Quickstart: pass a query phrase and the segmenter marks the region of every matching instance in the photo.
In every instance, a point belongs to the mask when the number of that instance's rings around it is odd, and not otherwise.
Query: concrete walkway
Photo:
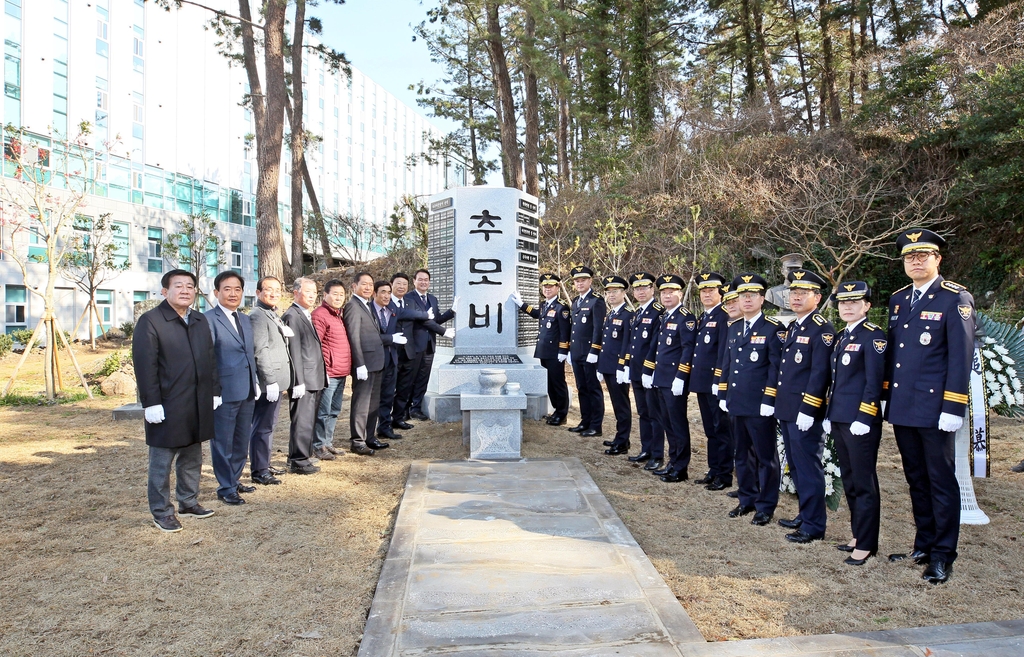
[[[509,462],[414,462],[358,654],[362,657],[436,655],[524,657],[545,655],[719,657],[768,656],[787,657],[1024,656],[1024,620],[843,635],[803,636],[773,639],[707,643],[577,459],[540,459]]]

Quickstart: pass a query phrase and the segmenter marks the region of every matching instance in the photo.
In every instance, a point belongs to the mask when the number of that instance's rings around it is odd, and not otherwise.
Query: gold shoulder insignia
[[[817,313],[812,314],[812,318],[816,325],[820,326],[825,324],[827,321],[823,316]]]
[[[664,305],[657,301],[652,304],[655,309],[659,311],[659,312],[664,310],[665,309]]]
[[[869,321],[864,322],[864,326],[867,330],[874,331],[882,331],[881,327]]]
[[[739,321],[740,321],[738,317],[737,319],[734,319],[728,320],[727,325],[731,327],[733,324]]]
[[[968,288],[955,282],[944,280],[940,283],[942,288],[952,292],[959,293],[964,291]]]
[[[770,323],[777,325],[781,325],[780,321],[774,317],[765,317],[765,320]]]
[[[892,297],[899,293],[911,287],[912,283],[900,288],[892,293]]]

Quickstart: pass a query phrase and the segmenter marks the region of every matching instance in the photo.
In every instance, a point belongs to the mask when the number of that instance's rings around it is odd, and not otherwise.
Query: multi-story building
[[[74,136],[81,121],[92,123],[95,143],[118,140],[97,176],[95,191],[81,212],[85,220],[108,213],[113,224],[118,258],[131,266],[98,292],[97,303],[107,327],[132,319],[133,303],[158,296],[162,273],[174,267],[162,245],[189,214],[205,212],[216,220],[226,262],[196,273],[205,277],[229,267],[245,276],[247,302],[252,303],[259,258],[255,229],[256,160],[253,113],[242,104],[248,88],[245,72],[220,54],[216,32],[203,28],[212,14],[191,5],[169,11],[144,0],[0,0],[5,5],[0,20],[5,55],[2,123],[22,127],[26,136],[46,146],[54,134]],[[407,167],[407,157],[424,152],[428,136],[440,134],[425,118],[353,67],[351,77],[331,72],[316,56],[308,53],[304,66],[304,127],[323,138],[306,153],[312,181],[325,215],[350,213],[377,222],[385,222],[397,200],[407,194],[426,197],[450,185],[465,183],[464,170],[423,163]],[[0,259],[0,296],[5,302],[4,329],[35,328],[43,303],[25,287],[42,284],[43,265],[30,264],[28,282],[9,258]],[[69,281],[58,290],[59,318],[66,330],[75,325],[88,299]],[[286,251],[290,237],[290,153],[283,149],[279,202]],[[0,224],[0,239],[5,247],[35,249],[30,236],[12,238]],[[236,10],[228,0],[209,0],[205,4]]]

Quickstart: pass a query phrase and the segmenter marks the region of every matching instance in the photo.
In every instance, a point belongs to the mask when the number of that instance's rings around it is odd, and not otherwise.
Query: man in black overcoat
[[[164,274],[161,281],[164,303],[140,316],[133,335],[132,355],[141,404],[145,410],[146,442],[149,448],[148,496],[150,509],[157,527],[166,532],[176,532],[182,529],[170,499],[170,470],[176,458],[176,494],[179,515],[204,518],[214,514],[197,503],[202,460],[202,442],[213,439],[215,400],[222,395],[208,318],[190,309],[197,292],[197,278],[190,272],[177,269]]]

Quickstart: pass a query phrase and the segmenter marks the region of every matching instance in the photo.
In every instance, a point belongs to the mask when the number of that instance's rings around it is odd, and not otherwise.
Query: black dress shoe
[[[606,440],[601,444],[606,447],[612,447],[615,443],[615,441],[611,440]]]
[[[553,426],[558,426],[566,424],[566,418],[562,417],[557,418],[553,417],[547,418],[546,424]]]
[[[404,421],[398,420],[400,421],[392,421],[392,426],[402,430],[410,430],[414,428],[414,425]]]
[[[671,471],[670,465],[666,464],[665,466],[659,469],[652,471],[652,474],[659,477],[669,474]]]
[[[750,524],[757,526],[764,526],[768,524],[772,520],[772,515],[762,512],[756,512]]]
[[[256,491],[256,487],[242,484],[238,484],[236,491],[238,494],[247,493],[251,493]]]
[[[399,440],[403,438],[403,435],[395,434],[392,430],[388,429],[387,430],[379,431],[377,433],[378,438],[386,438],[392,440]]]
[[[878,551],[870,551],[868,555],[861,559],[856,559],[851,556],[846,558],[844,561],[845,564],[853,566],[861,566],[865,564],[870,557],[874,556]]]
[[[703,485],[711,483],[714,478],[709,472],[701,478],[694,480],[693,483],[695,485]]]
[[[634,456],[628,457],[627,461],[634,463],[638,463],[648,461],[650,458],[650,453],[645,451],[641,451],[640,453]]]
[[[647,463],[643,468],[646,471],[650,471],[657,472],[663,468],[663,461],[660,459],[650,459]]]
[[[741,503],[728,513],[728,517],[734,518],[746,515],[755,511],[755,507],[751,506],[743,506]]]
[[[834,547],[841,552],[852,553],[856,548],[847,544],[838,544]]]
[[[705,489],[711,491],[718,491],[723,490],[730,485],[726,483],[721,479],[715,476],[710,482],[705,485]]]
[[[268,470],[271,475],[282,475],[287,473],[286,469],[277,468],[269,465]]]
[[[579,435],[585,437],[590,437],[599,436],[603,435],[601,430],[593,429],[588,429],[583,431],[579,432]]]
[[[230,493],[226,495],[222,495],[218,494],[218,499],[222,502],[229,505],[241,505],[247,502],[236,493]]]
[[[268,474],[262,474],[252,475],[251,480],[255,483],[263,485],[277,485],[281,483],[280,479],[271,474],[267,473]]]
[[[783,527],[789,529],[799,529],[802,524],[802,519],[797,517],[791,520],[782,518],[778,520],[778,524]]]
[[[930,556],[929,554],[919,550],[914,550],[910,553],[897,553],[888,555],[889,562],[896,562],[911,559],[918,565],[924,565],[930,563]]]
[[[944,560],[936,559],[929,563],[922,576],[923,579],[933,584],[945,583],[952,574],[952,564],[947,564]]]
[[[738,499],[739,495],[738,490],[733,490],[735,491],[729,491],[726,495],[731,498]]]
[[[660,480],[667,483],[676,483],[686,481],[688,480],[688,474],[686,470],[680,470],[671,472],[661,477]]]
[[[350,447],[350,452],[360,455],[364,455],[371,456],[375,453],[373,449],[364,444],[353,443]]]
[[[570,432],[578,433],[584,431],[586,428],[582,423],[578,425],[567,429]]]
[[[409,415],[413,419],[421,421],[428,421],[431,419],[427,415],[421,412],[414,412]]]
[[[630,447],[629,443],[625,443],[621,445],[613,445],[603,452],[607,455],[619,455],[628,453]]]
[[[786,539],[791,542],[799,544],[808,544],[814,541],[821,540],[824,536],[824,534],[816,535],[811,535],[799,529],[786,535]]]
[[[371,449],[376,450],[385,449],[389,447],[389,443],[385,443],[380,441],[375,438],[372,438],[366,441],[366,445]]]

